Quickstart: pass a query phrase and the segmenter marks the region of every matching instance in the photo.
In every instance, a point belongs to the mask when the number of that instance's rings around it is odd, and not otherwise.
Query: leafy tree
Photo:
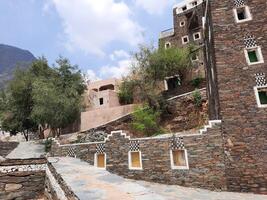
[[[28,70],[24,71],[18,70],[15,74],[15,78],[10,82],[6,91],[1,94],[0,101],[0,112],[1,126],[3,130],[15,133],[22,132],[28,141],[28,133],[35,133],[39,128],[42,138],[44,130],[50,128],[58,135],[60,134],[60,130],[75,121],[79,117],[81,108],[82,97],[85,87],[81,73],[77,68],[77,66],[72,66],[67,59],[59,58],[57,61],[57,66],[50,68],[45,58],[39,58]]]
[[[144,133],[146,136],[150,136],[160,134],[164,132],[162,128],[160,127],[158,121],[159,123],[160,112],[154,110],[148,107],[139,107],[137,108],[136,108],[134,113],[133,114],[133,118],[132,127],[135,131]]]

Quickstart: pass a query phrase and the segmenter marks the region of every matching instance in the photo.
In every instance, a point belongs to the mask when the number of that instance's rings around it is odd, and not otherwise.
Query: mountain
[[[1,88],[5,85],[6,81],[10,80],[12,78],[14,70],[18,67],[22,69],[25,69],[30,66],[31,63],[36,59],[32,53],[30,51],[7,45],[1,44],[0,45],[0,88]]]

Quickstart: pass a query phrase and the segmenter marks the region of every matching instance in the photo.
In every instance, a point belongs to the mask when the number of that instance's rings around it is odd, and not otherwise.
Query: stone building
[[[212,100],[211,106],[213,106],[212,118],[217,118],[222,119],[222,132],[225,148],[225,169],[228,188],[233,191],[266,192],[267,188],[267,90],[266,80],[267,68],[266,62],[267,56],[267,5],[266,0],[209,0],[205,10],[205,31],[207,65],[208,71],[209,86],[208,91]]]
[[[173,28],[160,32],[159,44],[160,48],[180,47],[178,48],[188,47],[188,45],[192,45],[194,49],[191,56],[191,60],[194,68],[187,76],[186,79],[190,80],[197,77],[205,77],[205,71],[204,66],[202,46],[203,42],[202,24],[203,8],[203,0],[188,0],[174,6],[173,11]],[[172,88],[172,82],[177,82],[177,75],[172,77],[166,77],[165,84],[165,89],[169,89]]]

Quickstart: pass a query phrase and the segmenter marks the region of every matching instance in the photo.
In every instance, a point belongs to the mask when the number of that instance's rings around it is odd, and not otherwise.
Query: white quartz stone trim
[[[46,169],[46,173],[47,177],[49,180],[52,187],[56,194],[58,199],[61,200],[68,200],[68,198],[66,197],[64,192],[56,180],[48,167]]]
[[[33,164],[29,165],[22,165],[6,166],[0,166],[0,173],[4,173],[17,172],[21,172],[38,171],[45,171],[46,169],[46,164]]]

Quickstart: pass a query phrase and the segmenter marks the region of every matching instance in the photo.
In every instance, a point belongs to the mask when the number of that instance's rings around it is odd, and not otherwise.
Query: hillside
[[[23,69],[26,68],[36,59],[32,53],[27,50],[25,50],[15,47],[7,45],[1,44],[0,45],[0,87],[3,87],[6,81],[11,79],[13,74],[14,70],[18,67]]]

